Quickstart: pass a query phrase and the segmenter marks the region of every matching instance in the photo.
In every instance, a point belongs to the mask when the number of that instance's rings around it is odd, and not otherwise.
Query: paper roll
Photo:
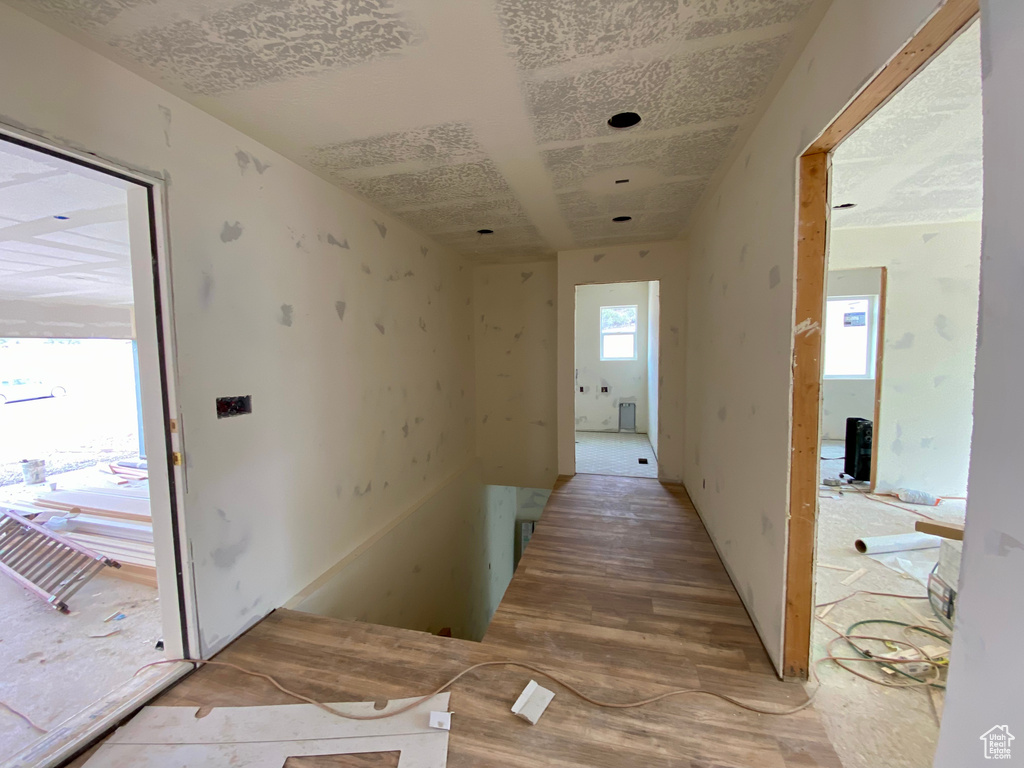
[[[859,553],[866,554],[875,554],[935,548],[940,547],[941,537],[916,532],[912,533],[873,537],[867,537],[856,540],[854,546]]]

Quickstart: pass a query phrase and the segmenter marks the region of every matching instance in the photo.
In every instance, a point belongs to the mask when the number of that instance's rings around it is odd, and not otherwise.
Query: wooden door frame
[[[790,491],[783,660],[783,677],[800,680],[809,678],[813,599],[814,548],[818,498],[820,440],[822,325],[824,310],[830,209],[829,194],[831,155],[841,142],[882,106],[979,14],[979,0],[948,0],[808,148],[799,159],[794,334],[792,368],[792,409]],[[876,372],[876,420],[878,415],[878,384],[881,378],[881,369]],[[879,326],[879,347],[882,339]]]
[[[869,489],[874,492],[877,484],[878,452],[878,444],[874,437],[878,432],[881,404],[882,380],[884,357],[884,342],[888,271],[887,267],[883,266],[880,270],[879,293],[876,303],[875,340],[874,393],[873,418],[873,431],[871,447]]]

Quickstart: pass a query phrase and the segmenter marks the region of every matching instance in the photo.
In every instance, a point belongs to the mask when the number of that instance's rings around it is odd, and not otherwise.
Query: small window
[[[601,361],[637,360],[637,342],[636,338],[638,313],[636,304],[631,306],[622,306],[600,307]]]
[[[828,298],[825,319],[824,378],[867,379],[874,378],[875,356],[876,296],[853,296],[855,297]]]

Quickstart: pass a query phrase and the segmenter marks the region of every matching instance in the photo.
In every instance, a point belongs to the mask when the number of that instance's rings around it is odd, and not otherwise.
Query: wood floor
[[[647,479],[579,475],[559,482],[482,644],[411,631],[343,621],[283,610],[274,613],[224,650],[217,658],[266,672],[300,693],[325,701],[370,700],[424,694],[469,664],[496,659],[522,660],[552,670],[597,699],[635,700],[676,688],[706,687],[764,706],[790,706],[804,701],[804,688],[778,680],[733,587],[683,489]],[[674,698],[639,709],[597,709],[557,687],[554,701],[536,727],[510,715],[509,708],[532,675],[515,668],[490,668],[466,677],[452,688],[453,723],[447,765],[455,767],[776,768],[841,767],[813,708],[785,717],[760,716],[704,695]],[[260,680],[229,670],[204,667],[160,697],[159,705],[235,706],[292,702]],[[317,766],[383,765],[332,758],[318,759]]]

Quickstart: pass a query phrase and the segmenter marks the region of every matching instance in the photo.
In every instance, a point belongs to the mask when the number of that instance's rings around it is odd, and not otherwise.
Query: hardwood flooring
[[[645,479],[579,475],[557,483],[541,521],[482,643],[279,610],[243,635],[216,658],[272,674],[285,686],[324,701],[373,700],[426,693],[471,663],[497,659],[519,660],[552,670],[593,697],[615,701],[635,700],[676,688],[705,687],[765,706],[789,707],[805,700],[803,687],[778,680],[717,555],[683,488]],[[509,708],[532,675],[517,668],[491,668],[472,673],[452,687],[453,722],[447,763],[454,768],[558,766],[562,768],[778,768],[841,767],[813,708],[784,717],[760,716],[705,695],[679,697],[637,709],[600,709],[581,701],[552,683],[556,697],[536,727],[510,715]],[[262,681],[228,669],[207,666],[169,690],[155,702],[162,705],[234,706],[289,703],[293,701]],[[356,765],[342,761],[323,765]]]

